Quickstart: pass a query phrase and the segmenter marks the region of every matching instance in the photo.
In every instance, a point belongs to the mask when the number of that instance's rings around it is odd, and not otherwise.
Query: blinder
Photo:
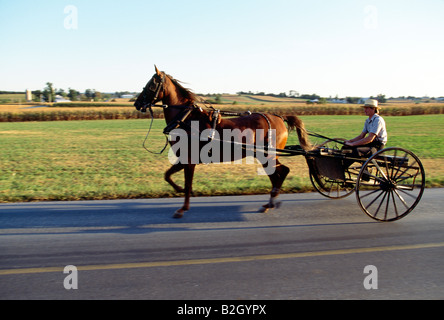
[[[151,109],[151,106],[153,106],[158,98],[159,95],[163,88],[164,91],[165,76],[163,71],[159,77],[157,74],[153,76],[152,81],[153,82],[148,83],[146,87],[143,88],[143,94],[142,96],[144,104],[140,110],[141,112],[145,113],[148,107]],[[149,97],[148,98],[148,93],[147,91],[151,92],[153,95],[153,97],[149,103],[145,103]]]

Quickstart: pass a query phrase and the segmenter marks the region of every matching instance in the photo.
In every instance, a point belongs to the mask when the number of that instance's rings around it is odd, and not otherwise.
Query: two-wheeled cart
[[[324,196],[333,199],[338,199],[346,197],[355,192],[358,204],[365,213],[372,218],[379,221],[393,221],[403,218],[413,210],[419,202],[423,194],[425,186],[425,172],[422,164],[418,157],[412,152],[403,148],[395,147],[390,147],[380,150],[369,157],[363,158],[352,157],[349,150],[340,147],[345,139],[335,138],[329,138],[311,151],[305,151],[299,145],[287,146],[282,150],[275,150],[281,156],[292,156],[301,155],[305,156],[309,169],[310,179],[315,189]]]

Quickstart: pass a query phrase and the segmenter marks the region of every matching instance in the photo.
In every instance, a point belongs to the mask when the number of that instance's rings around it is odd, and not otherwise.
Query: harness
[[[189,125],[185,122],[191,114],[195,109],[200,108],[194,105],[185,107],[181,106],[171,106],[165,105],[157,106],[165,109],[168,108],[183,108],[183,110],[175,116],[173,120],[169,122],[165,128],[164,127],[163,133],[165,136],[165,144],[160,152],[154,152],[150,150],[146,147],[146,143],[149,135],[151,131],[154,118],[152,108],[156,106],[151,104],[149,107],[151,119],[150,126],[148,130],[147,134],[144,140],[143,145],[144,149],[150,153],[155,154],[162,154],[168,146],[168,136],[171,131],[180,127],[189,127]],[[145,111],[146,113],[146,108]]]
[[[156,105],[150,105],[149,107],[151,118],[151,123],[143,144],[144,149],[153,154],[162,154],[168,146],[168,136],[172,130],[179,128],[191,129],[191,126],[187,123],[193,111],[198,110],[202,112],[203,111],[200,107],[195,105],[187,106],[171,106],[165,105],[157,106],[165,109],[168,108],[180,108],[182,109],[166,126],[163,131],[166,139],[164,146],[160,152],[153,152],[146,147],[146,143],[152,127],[153,119],[152,107]],[[213,141],[215,137],[217,125],[221,122],[222,115],[229,116],[249,116],[254,114],[258,114],[266,120],[268,127],[268,148],[272,148],[272,133],[270,120],[265,113],[257,112],[238,112],[224,111],[211,107],[212,110],[208,112],[208,119],[211,129],[209,136],[208,135],[209,142]]]
[[[174,106],[162,105],[157,107],[168,108],[183,108],[182,112],[178,113],[173,120],[169,122],[163,131],[166,139],[165,145],[160,152],[153,152],[145,146],[152,128],[154,117],[152,108],[156,106],[155,103],[157,100],[161,91],[166,89],[164,87],[165,79],[165,74],[161,72],[161,75],[157,77],[153,77],[153,81],[148,88],[144,87],[142,92],[143,96],[142,97],[144,101],[146,101],[147,95],[147,91],[153,92],[153,97],[150,103],[143,106],[140,110],[141,112],[145,113],[147,109],[149,110],[151,121],[147,134],[143,143],[144,149],[153,154],[162,154],[165,150],[168,144],[168,136],[171,131],[180,127],[190,127],[186,122],[193,111],[197,109],[203,111],[200,107],[195,105],[187,106]],[[222,115],[229,116],[248,116],[254,114],[258,114],[266,120],[268,125],[268,139],[269,143],[268,147],[272,148],[271,141],[272,143],[272,138],[271,123],[269,119],[264,113],[258,112],[253,113],[249,111],[243,112],[239,112],[223,111],[219,109],[215,109],[212,105],[208,106],[202,101],[210,110],[208,114],[208,118],[211,126],[211,132],[209,136],[210,141],[214,140],[216,130],[216,126],[220,123]],[[283,120],[284,120],[281,116],[277,115]]]

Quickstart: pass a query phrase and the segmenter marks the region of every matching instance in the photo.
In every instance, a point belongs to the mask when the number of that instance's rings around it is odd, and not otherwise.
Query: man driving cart
[[[380,107],[377,100],[372,99],[368,99],[363,106],[365,113],[368,117],[365,122],[363,130],[358,136],[345,142],[344,150],[351,149],[351,157],[361,157],[370,156],[385,147],[388,138],[385,121],[379,114]]]

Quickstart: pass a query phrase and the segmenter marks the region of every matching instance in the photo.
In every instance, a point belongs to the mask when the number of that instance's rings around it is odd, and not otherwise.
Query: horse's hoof
[[[174,214],[173,217],[174,219],[178,219],[182,218],[185,212],[186,211],[182,209],[178,209]]]
[[[268,204],[261,206],[263,207],[259,209],[260,214],[261,213],[266,213],[271,209],[276,209],[280,208],[280,207],[282,203],[283,202],[279,201],[272,204]]]

